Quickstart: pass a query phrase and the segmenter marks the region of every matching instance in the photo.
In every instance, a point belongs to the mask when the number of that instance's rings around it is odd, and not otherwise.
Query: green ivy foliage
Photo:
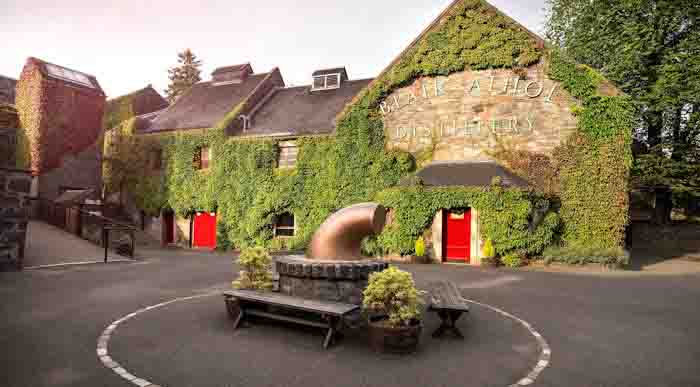
[[[625,229],[629,220],[629,183],[632,160],[631,145],[635,108],[629,96],[604,96],[599,91],[604,79],[590,68],[577,64],[557,51],[552,51],[550,62],[550,77],[561,82],[564,88],[581,102],[580,108],[576,109],[578,118],[578,130],[556,153],[560,170],[560,194],[561,206],[560,213],[564,226],[563,241],[570,246],[590,246],[600,248],[614,248],[623,246]]]
[[[118,126],[125,121],[130,119],[135,116],[133,109],[133,98],[135,93],[132,93],[110,100],[106,102],[103,117],[103,129],[109,130]]]
[[[335,136],[297,138],[298,158],[295,169],[277,169],[278,140],[229,137],[224,134],[246,101],[235,107],[214,128],[165,136],[133,136],[163,146],[167,169],[162,179],[130,184],[140,202],[154,209],[167,206],[184,216],[199,210],[218,211],[217,245],[222,249],[261,246],[276,248],[303,248],[321,223],[334,211],[357,202],[376,200],[395,211],[395,220],[380,236],[366,244],[365,250],[377,254],[391,253],[410,254],[414,252],[416,240],[430,224],[438,210],[471,207],[479,209],[482,237],[491,239],[496,254],[537,254],[554,241],[563,221],[565,239],[571,243],[588,242],[606,246],[619,244],[626,219],[626,179],[629,168],[629,133],[628,98],[599,96],[597,92],[602,78],[588,68],[577,66],[556,53],[549,57],[551,77],[563,83],[565,89],[580,100],[580,132],[567,145],[575,148],[564,161],[560,216],[550,210],[538,226],[531,225],[533,210],[547,204],[548,199],[522,190],[499,188],[454,188],[392,187],[415,171],[416,159],[406,152],[386,150],[383,123],[378,107],[380,102],[393,91],[410,83],[417,77],[443,75],[468,69],[514,68],[532,65],[542,60],[543,51],[531,36],[482,0],[465,0],[432,29],[419,43],[404,53],[392,68],[377,79],[352,102],[338,118]],[[291,238],[273,238],[272,223],[283,212],[294,213],[297,234]],[[192,156],[203,146],[211,148],[212,161],[209,170],[196,170]]]
[[[381,250],[374,253],[391,252],[405,254],[413,253],[415,239],[430,227],[437,212],[444,209],[475,208],[479,211],[480,229],[482,237],[491,240],[496,253],[500,256],[515,251],[533,255],[537,254],[554,241],[559,224],[559,218],[555,211],[548,212],[541,223],[533,230],[530,226],[531,215],[534,209],[547,204],[547,200],[537,195],[516,188],[502,188],[497,186],[469,188],[454,187],[444,188],[425,188],[419,187],[394,187],[381,192],[376,199],[383,205],[393,210],[393,221],[378,238],[378,243],[373,246]]]

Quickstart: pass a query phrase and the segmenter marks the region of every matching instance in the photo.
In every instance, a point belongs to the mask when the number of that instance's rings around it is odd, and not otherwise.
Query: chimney
[[[247,77],[253,73],[253,69],[249,62],[245,64],[242,64],[230,66],[220,67],[216,69],[212,72],[212,83],[215,85],[238,83],[243,82]]]

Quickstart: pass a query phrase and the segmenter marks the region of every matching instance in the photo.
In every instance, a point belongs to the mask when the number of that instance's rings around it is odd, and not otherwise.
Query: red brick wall
[[[24,93],[30,93],[29,102],[23,104],[18,102],[18,108],[28,110],[22,113],[24,120],[23,127],[28,133],[32,157],[31,167],[41,173],[59,167],[65,155],[76,155],[95,143],[100,135],[105,101],[105,97],[101,90],[91,89],[49,77],[44,72],[40,61],[30,58],[24,68],[18,83],[18,99]],[[31,92],[23,91],[24,85],[31,85]]]

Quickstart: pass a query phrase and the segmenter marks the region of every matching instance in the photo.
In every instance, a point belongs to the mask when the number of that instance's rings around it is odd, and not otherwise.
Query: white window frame
[[[277,159],[277,169],[295,169],[298,161],[298,156],[299,148],[298,143],[294,140],[291,140],[278,143],[279,151]],[[296,149],[296,153],[293,165],[286,165],[282,166],[280,163],[282,157],[282,153],[283,149],[288,149],[292,148]]]
[[[291,215],[293,222],[293,227],[285,226],[280,227],[277,225],[279,220],[276,217],[273,229],[273,233],[275,238],[292,238],[296,236],[296,226],[297,224],[295,215],[291,212],[285,212]],[[278,235],[278,229],[292,230],[292,235]]]
[[[328,73],[330,74],[325,74],[314,76],[313,77],[311,88],[312,91],[325,90],[339,89],[342,81],[341,77],[341,73]],[[318,78],[323,78],[324,80],[324,86],[322,87],[316,88],[315,89],[313,80],[317,79]],[[336,85],[334,86],[328,86],[328,77],[330,77],[331,76],[336,76],[338,81]]]

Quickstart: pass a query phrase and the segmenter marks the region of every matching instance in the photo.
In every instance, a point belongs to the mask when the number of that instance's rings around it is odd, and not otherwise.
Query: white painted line
[[[511,385],[508,387],[515,387],[531,385],[539,375],[550,363],[551,349],[541,334],[534,329],[531,324],[511,314],[491,305],[468,299],[463,299],[467,302],[487,308],[507,318],[514,320],[526,328],[529,332],[537,341],[541,349],[540,356],[535,366],[526,377]],[[168,305],[172,303],[216,295],[221,292],[213,292],[209,293],[174,299],[140,309],[121,318],[110,324],[105,330],[100,337],[107,336],[107,341],[105,344],[104,349],[99,346],[99,339],[97,352],[99,357],[107,356],[108,352],[107,348],[109,339],[119,324],[139,314]],[[155,386],[153,383],[145,379],[136,377],[120,366],[115,368],[111,368],[114,372],[140,387]],[[101,355],[100,351],[104,351]]]
[[[493,306],[469,299],[465,299],[467,302],[487,308],[506,317],[514,320],[526,328],[536,340],[541,348],[541,352],[537,363],[527,376],[509,387],[514,387],[532,384],[543,370],[550,364],[551,349],[542,335],[534,329],[530,323],[498,308]]]
[[[144,308],[129,314],[111,323],[103,332],[98,339],[97,350],[97,354],[105,367],[113,370],[116,374],[140,387],[156,386],[148,380],[133,375],[108,356],[108,346],[109,340],[118,326],[125,321],[132,318],[137,315],[153,309],[159,308],[175,302],[205,297],[210,296],[217,295],[221,292],[213,292],[211,293],[201,294],[193,296],[178,298]],[[110,367],[105,359],[113,361],[116,366]]]
[[[41,265],[24,267],[25,270],[31,270],[49,268],[53,268],[67,266],[89,265],[100,264],[104,264],[104,259],[99,261],[82,261],[68,262],[55,264]],[[131,259],[113,258],[115,259],[108,259],[108,263],[138,262],[137,260]]]

